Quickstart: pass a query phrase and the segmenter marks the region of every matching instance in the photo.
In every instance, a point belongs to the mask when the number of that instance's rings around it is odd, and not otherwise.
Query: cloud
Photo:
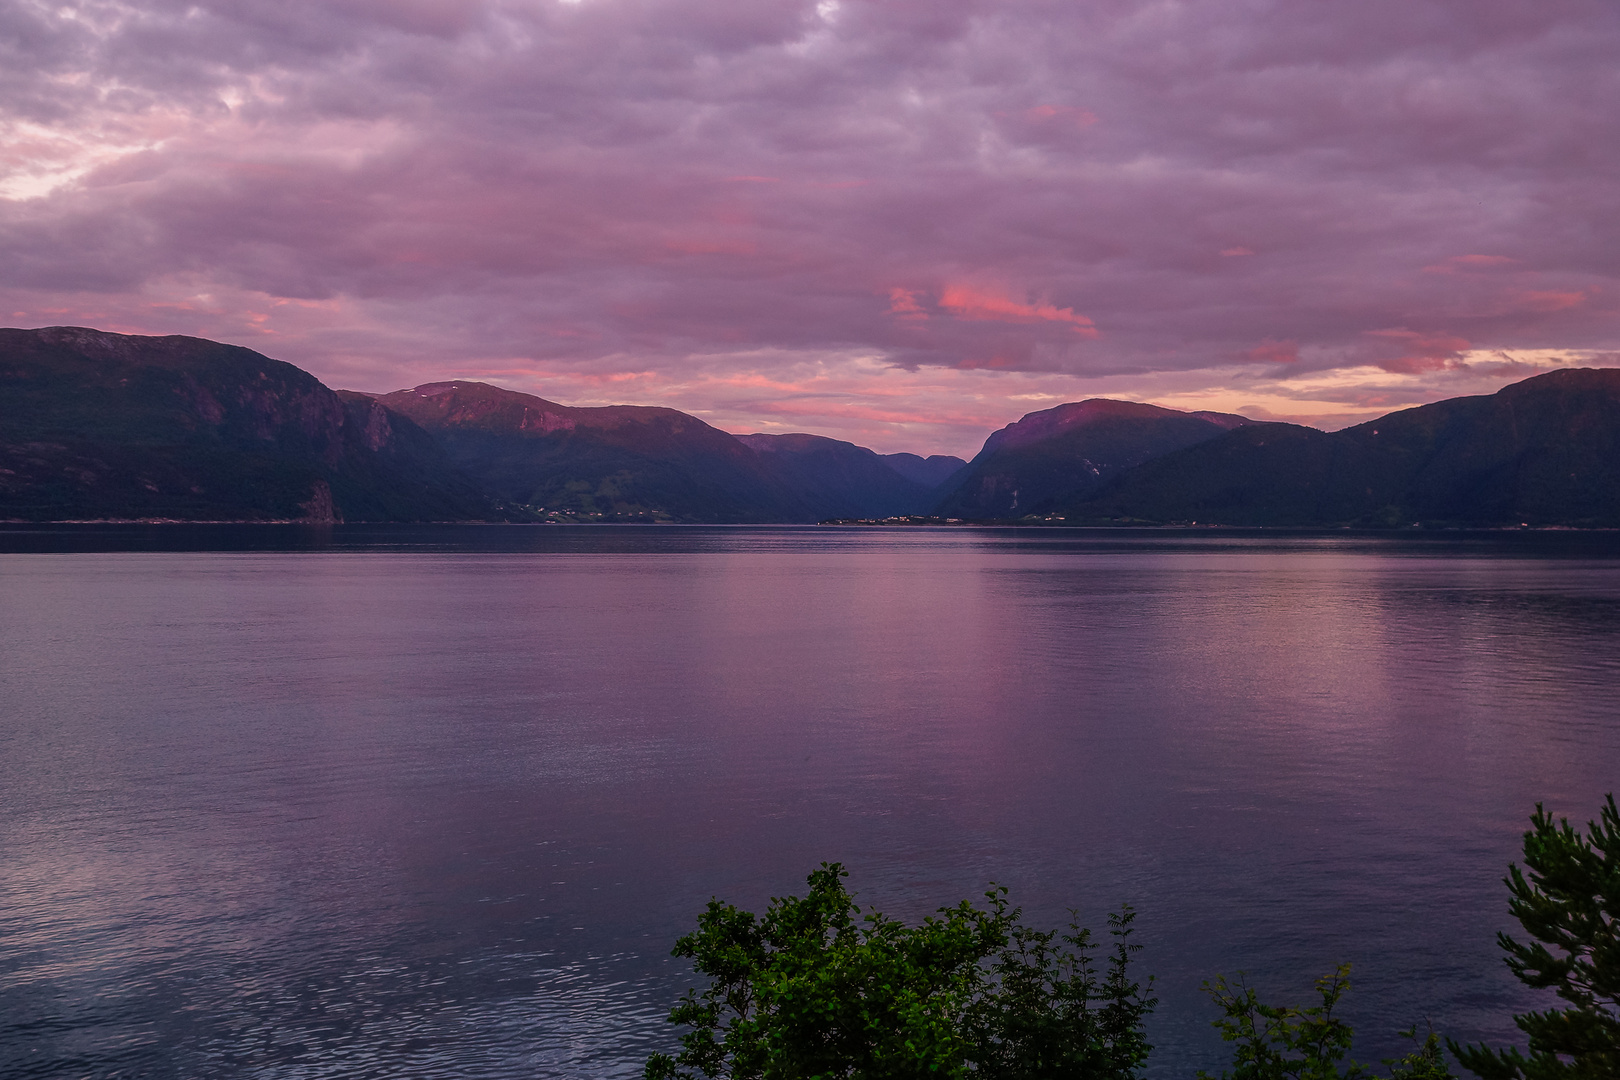
[[[1244,353],[1245,358],[1259,362],[1293,364],[1299,361],[1299,347],[1296,341],[1275,341],[1269,339]]]
[[[917,292],[896,287],[889,290],[891,302],[887,312],[899,319],[907,322],[916,323],[926,322],[929,315],[919,302]]]
[[[1412,374],[1443,369],[1458,363],[1470,344],[1466,339],[1442,334],[1427,334],[1400,328],[1365,331],[1366,336],[1379,343],[1377,365],[1385,371]]]
[[[653,372],[627,385],[678,388],[696,372],[795,370],[830,356],[861,356],[872,410],[893,413],[882,388],[949,371],[1005,424],[1031,377],[1070,391],[1145,396],[1169,380],[1226,394],[1238,363],[1253,400],[1269,408],[1316,376],[1426,379],[1404,396],[1445,393],[1461,355],[1550,349],[1590,355],[1620,349],[1620,144],[1609,136],[1620,83],[1620,10],[1607,0],[1479,1],[1463,16],[1446,0],[1319,5],[1253,0],[1216,5],[877,0],[317,0],[23,0],[0,8],[0,301],[16,323],[79,322],[154,333],[201,333],[262,347],[328,377],[391,386],[521,362],[573,380]]]
[[[1085,128],[1097,123],[1098,117],[1091,111],[1072,106],[1062,105],[1042,104],[1023,111],[1022,117],[1036,124],[1055,123],[1078,128]]]
[[[1029,304],[1016,301],[999,292],[966,285],[949,285],[942,292],[939,306],[962,319],[1024,323],[1066,323],[1073,332],[1090,339],[1099,336],[1092,320],[1076,313],[1070,308],[1060,308],[1050,304]]]
[[[1564,311],[1581,306],[1587,300],[1587,293],[1580,291],[1529,290],[1517,295],[1514,300],[1517,307],[1526,311],[1548,313]]]
[[[1442,274],[1473,273],[1503,269],[1512,266],[1518,261],[1507,256],[1478,254],[1452,256],[1440,262],[1423,268],[1425,272]]]

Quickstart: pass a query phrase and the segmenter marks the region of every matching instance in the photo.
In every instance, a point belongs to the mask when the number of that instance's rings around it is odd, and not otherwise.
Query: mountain
[[[878,456],[903,477],[932,489],[944,486],[968,464],[963,459],[948,455],[932,455],[926,458],[910,453],[895,453]]]
[[[992,435],[970,464],[944,456],[880,455],[854,444],[807,434],[733,436],[672,409],[630,406],[575,408],[476,382],[437,382],[379,397],[329,389],[307,372],[244,348],[187,337],[138,337],[73,327],[0,330],[0,520],[118,519],[372,521],[527,519],[782,523],[921,514],[976,519],[1056,516],[1076,524],[1193,522],[1256,526],[1549,525],[1620,528],[1620,369],[1569,369],[1538,376],[1488,395],[1437,402],[1334,433],[1216,413],[1187,413],[1138,403],[1093,399],[1032,413]]]
[[[74,327],[0,330],[0,518],[31,520],[117,519],[373,521],[464,520],[496,517],[500,512],[471,480],[458,471],[428,433],[363,396],[332,391],[304,371],[247,349],[189,337],[140,337]]]
[[[962,467],[959,458],[884,457],[855,445],[809,435],[735,437],[676,410],[630,406],[575,408],[476,382],[435,383],[379,397],[329,389],[305,371],[243,348],[186,337],[141,337],[61,326],[39,330],[0,330],[0,519],[352,520],[466,520],[528,515],[532,507],[548,518],[705,522],[809,522],[837,516],[882,516],[918,512],[934,499],[933,486],[902,474],[935,475]]]
[[[924,513],[937,499],[936,484],[925,483],[907,476],[901,468],[925,475],[942,471],[916,455],[882,455],[851,443],[809,434],[755,434],[738,436],[738,440],[759,454],[773,474],[797,493],[820,521],[832,518],[876,518]],[[964,463],[955,458],[943,458],[959,469]],[[902,457],[917,462],[904,461],[897,469],[893,457]]]
[[[568,517],[595,516],[620,520],[661,520],[683,522],[809,522],[819,519],[807,501],[767,467],[760,455],[736,438],[676,409],[637,406],[571,407],[476,381],[430,383],[377,398],[382,405],[412,419],[439,439],[449,456],[497,498]]]
[[[1308,526],[1338,525],[1391,526],[1412,524],[1474,526],[1519,524],[1620,527],[1620,369],[1569,369],[1533,377],[1489,395],[1451,399],[1399,412],[1333,434],[1288,424],[1254,424],[1144,464],[1120,476],[1104,490],[1064,502],[1057,509],[1071,521],[1135,521]]]
[[[1105,399],[1088,399],[1027,415],[990,436],[981,451],[952,482],[952,488],[932,512],[937,515],[972,519],[1015,518],[1048,510],[1056,503],[1090,495],[1119,473],[1157,457],[1218,437],[1251,421],[1239,416],[1206,412],[1189,413],[1138,403]]]

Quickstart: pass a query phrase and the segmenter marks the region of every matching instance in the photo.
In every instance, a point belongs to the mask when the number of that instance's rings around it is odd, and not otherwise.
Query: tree
[[[1225,1041],[1236,1043],[1232,1073],[1221,1072],[1219,1080],[1363,1080],[1375,1075],[1369,1067],[1346,1059],[1354,1036],[1351,1026],[1332,1014],[1341,997],[1350,988],[1348,963],[1316,981],[1322,1004],[1308,1007],[1268,1006],[1260,1002],[1255,990],[1244,982],[1241,972],[1234,984],[1220,975],[1203,987],[1225,1014],[1214,1023]],[[1392,1080],[1451,1080],[1437,1035],[1431,1030],[1415,1050],[1399,1059],[1385,1059]],[[1401,1033],[1416,1041],[1416,1027]],[[1200,1070],[1198,1080],[1216,1080]]]
[[[842,883],[846,873],[840,864],[826,864],[809,875],[807,896],[773,899],[763,917],[713,899],[699,920],[698,930],[680,939],[673,950],[712,980],[703,991],[688,991],[668,1017],[687,1028],[679,1055],[654,1054],[645,1068],[648,1080],[704,1077],[737,1080],[944,1078],[973,1074],[995,1080],[1069,1078],[1134,1079],[1150,1048],[1141,1025],[1155,1004],[1128,975],[1132,913],[1128,907],[1109,919],[1115,946],[1100,979],[1095,968],[1091,935],[1072,923],[1066,935],[1023,926],[1020,909],[1009,909],[1005,889],[991,888],[980,907],[963,900],[911,928],[874,910],[863,915]]]
[[[1255,990],[1244,982],[1241,972],[1234,985],[1221,976],[1203,985],[1206,992],[1226,1014],[1215,1022],[1224,1042],[1235,1042],[1233,1073],[1220,1073],[1220,1080],[1339,1080],[1338,1064],[1350,1050],[1353,1032],[1349,1025],[1333,1016],[1333,1011],[1348,986],[1349,965],[1342,965],[1333,973],[1316,980],[1322,1005],[1307,1007],[1262,1005]],[[1367,1076],[1365,1069],[1352,1063],[1346,1079]],[[1199,1080],[1214,1080],[1209,1074],[1199,1071]]]
[[[1526,945],[1504,933],[1497,935],[1510,970],[1529,987],[1553,990],[1568,1005],[1514,1016],[1516,1025],[1528,1036],[1528,1057],[1517,1048],[1497,1052],[1482,1046],[1463,1047],[1448,1041],[1449,1048],[1464,1066],[1487,1080],[1585,1080],[1620,1077],[1620,816],[1612,792],[1585,835],[1561,818],[1556,824],[1539,803],[1524,838],[1524,860],[1528,875],[1512,864],[1505,880],[1511,894],[1510,911],[1533,941]]]

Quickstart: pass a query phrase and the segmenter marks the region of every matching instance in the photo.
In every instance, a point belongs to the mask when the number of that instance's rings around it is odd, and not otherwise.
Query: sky
[[[571,405],[654,404],[681,408],[729,431],[810,431],[893,452],[974,454],[990,430],[1057,403],[1106,396],[1337,428],[1418,403],[1493,390],[1551,367],[1620,365],[1620,11],[1614,0],[244,0],[7,0],[0,4],[0,323],[200,336],[244,345],[308,369],[332,386],[382,392],[444,379],[481,379]]]

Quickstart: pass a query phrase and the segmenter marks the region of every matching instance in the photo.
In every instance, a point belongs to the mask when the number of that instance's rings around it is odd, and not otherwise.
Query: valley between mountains
[[[887,454],[812,434],[732,435],[673,409],[637,406],[572,407],[474,381],[439,382],[377,396],[328,388],[308,372],[245,348],[188,337],[141,337],[73,327],[0,330],[0,521],[478,521],[788,523],[896,518],[1093,525],[1205,524],[1274,527],[1620,527],[1620,369],[1567,369],[1539,375],[1489,395],[1442,400],[1338,432],[1094,398],[1035,412],[992,434],[974,459]]]

